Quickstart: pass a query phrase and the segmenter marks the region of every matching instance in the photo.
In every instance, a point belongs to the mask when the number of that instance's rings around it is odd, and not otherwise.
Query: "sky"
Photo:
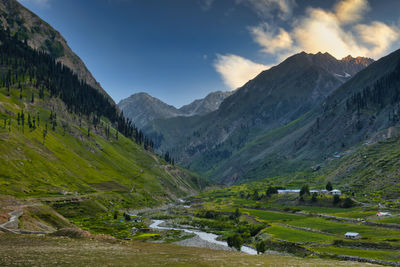
[[[206,96],[210,92],[221,90],[233,90],[241,86],[261,72],[281,62],[289,56],[302,51],[309,53],[327,52],[339,59],[348,55],[357,56],[364,56],[377,59],[395,50],[400,48],[400,1],[395,0],[133,0],[18,0],[24,5],[50,24],[63,35],[72,49],[84,62],[97,80],[116,102],[137,92],[146,92],[169,104],[179,107]]]

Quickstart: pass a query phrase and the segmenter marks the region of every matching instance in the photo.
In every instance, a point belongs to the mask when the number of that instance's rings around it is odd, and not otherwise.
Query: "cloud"
[[[369,4],[367,0],[346,0],[338,3],[335,7],[335,12],[338,19],[338,20],[344,24],[360,21],[365,13],[370,10]]]
[[[279,60],[284,56],[301,51],[305,51],[311,53],[328,52],[339,59],[348,55],[378,58],[388,53],[389,49],[400,39],[397,26],[390,26],[382,22],[375,21],[368,25],[359,23],[369,8],[367,0],[343,0],[333,7],[332,11],[311,7],[306,10],[305,16],[293,20],[291,29],[287,31],[281,28],[273,27],[264,23],[248,29],[254,41],[260,45],[262,52],[275,55]]]
[[[262,64],[256,63],[252,61],[237,55],[230,54],[222,55],[218,54],[216,59],[214,62],[214,67],[221,76],[225,84],[232,90],[240,87],[260,73],[260,72],[269,68],[270,67]]]
[[[268,53],[274,53],[281,50],[288,49],[293,46],[293,41],[290,35],[287,31],[282,28],[274,29],[270,27],[268,23],[264,23],[256,27],[249,27],[250,31],[255,41],[263,47],[262,51]]]
[[[17,0],[23,4],[34,4],[41,7],[49,7],[50,5],[50,0]]]
[[[397,41],[400,37],[399,33],[399,29],[393,26],[391,27],[381,22],[375,21],[368,25],[360,24],[355,26],[355,30],[356,30],[360,38],[363,42],[372,46],[371,50],[372,54],[377,54],[377,55],[386,53],[389,49],[391,45]]]
[[[276,16],[281,19],[285,20],[289,18],[292,14],[293,9],[296,5],[295,0],[236,0],[236,4],[243,4],[250,7],[259,17],[264,18],[272,18]]]

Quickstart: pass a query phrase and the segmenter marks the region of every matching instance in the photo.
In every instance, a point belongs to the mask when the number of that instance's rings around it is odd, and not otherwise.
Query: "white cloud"
[[[311,9],[308,10],[308,17],[302,19],[300,23],[293,29],[292,34],[293,37],[296,41],[297,46],[302,50],[313,53],[322,52],[328,52],[339,58],[345,57],[350,54],[353,55],[365,55],[369,53],[364,47],[360,46],[351,31],[346,31],[341,27],[340,22],[334,13],[328,12],[321,9]]]
[[[369,5],[368,0],[346,0],[339,2],[335,7],[335,12],[338,19],[338,20],[344,24],[356,22],[361,20],[364,14],[370,9]]]
[[[293,45],[293,41],[290,35],[287,31],[282,28],[274,29],[270,27],[267,23],[263,23],[257,27],[249,27],[250,31],[255,41],[263,47],[263,52],[270,53],[274,53],[281,50],[289,49]]]
[[[369,9],[368,0],[341,0],[331,11],[318,8],[308,8],[304,17],[300,17],[293,21],[291,30],[287,31],[281,28],[274,28],[267,24],[263,23],[256,27],[248,28],[255,42],[261,46],[261,51],[265,53],[274,54],[278,59],[282,59],[282,56],[294,53],[300,51],[304,51],[312,53],[323,52],[328,52],[337,58],[341,58],[348,55],[378,58],[388,53],[395,43],[399,41],[400,37],[397,26],[390,26],[379,21],[375,21],[368,25],[359,23]]]
[[[252,8],[255,13],[259,16],[263,18],[270,18],[276,15],[280,18],[285,20],[291,16],[294,6],[296,5],[295,0],[236,0],[236,4],[243,4],[248,6]]]
[[[218,54],[214,64],[215,69],[221,76],[225,84],[232,90],[233,90],[243,85],[262,71],[267,69],[270,67],[262,64],[256,63],[252,61],[237,55],[230,54],[222,55]]]
[[[41,7],[49,7],[50,3],[50,0],[17,0],[23,4],[33,4],[37,5]]]
[[[375,21],[368,25],[360,24],[355,26],[355,30],[356,30],[358,34],[360,39],[365,43],[371,45],[371,53],[376,55],[380,55],[386,53],[394,42],[396,42],[400,37],[398,28],[393,26],[389,26],[381,22]]]

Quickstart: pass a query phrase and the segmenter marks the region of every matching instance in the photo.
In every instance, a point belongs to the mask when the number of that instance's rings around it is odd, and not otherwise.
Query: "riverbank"
[[[196,235],[194,239],[193,238],[185,240],[179,241],[176,243],[182,242],[180,245],[192,246],[196,247],[205,248],[217,249],[222,250],[232,250],[225,241],[221,241],[217,240],[218,236],[214,234],[205,232],[199,230],[195,230],[183,228],[166,226],[164,220],[153,220],[153,223],[149,225],[150,228],[160,230],[179,230],[183,231],[187,233],[191,233]],[[241,246],[241,252],[252,255],[256,255],[257,251],[255,249],[245,246]]]

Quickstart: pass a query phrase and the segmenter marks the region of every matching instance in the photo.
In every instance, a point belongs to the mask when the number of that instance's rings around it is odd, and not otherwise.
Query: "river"
[[[181,230],[188,233],[192,233],[195,234],[203,240],[204,240],[211,243],[220,245],[228,247],[228,246],[227,242],[223,241],[219,241],[215,239],[219,236],[214,234],[196,230],[192,230],[183,228],[178,228],[159,226],[166,221],[162,220],[153,220],[153,222],[149,227],[154,229],[163,230]],[[256,255],[257,251],[251,248],[246,246],[242,246],[240,251],[251,255]]]

